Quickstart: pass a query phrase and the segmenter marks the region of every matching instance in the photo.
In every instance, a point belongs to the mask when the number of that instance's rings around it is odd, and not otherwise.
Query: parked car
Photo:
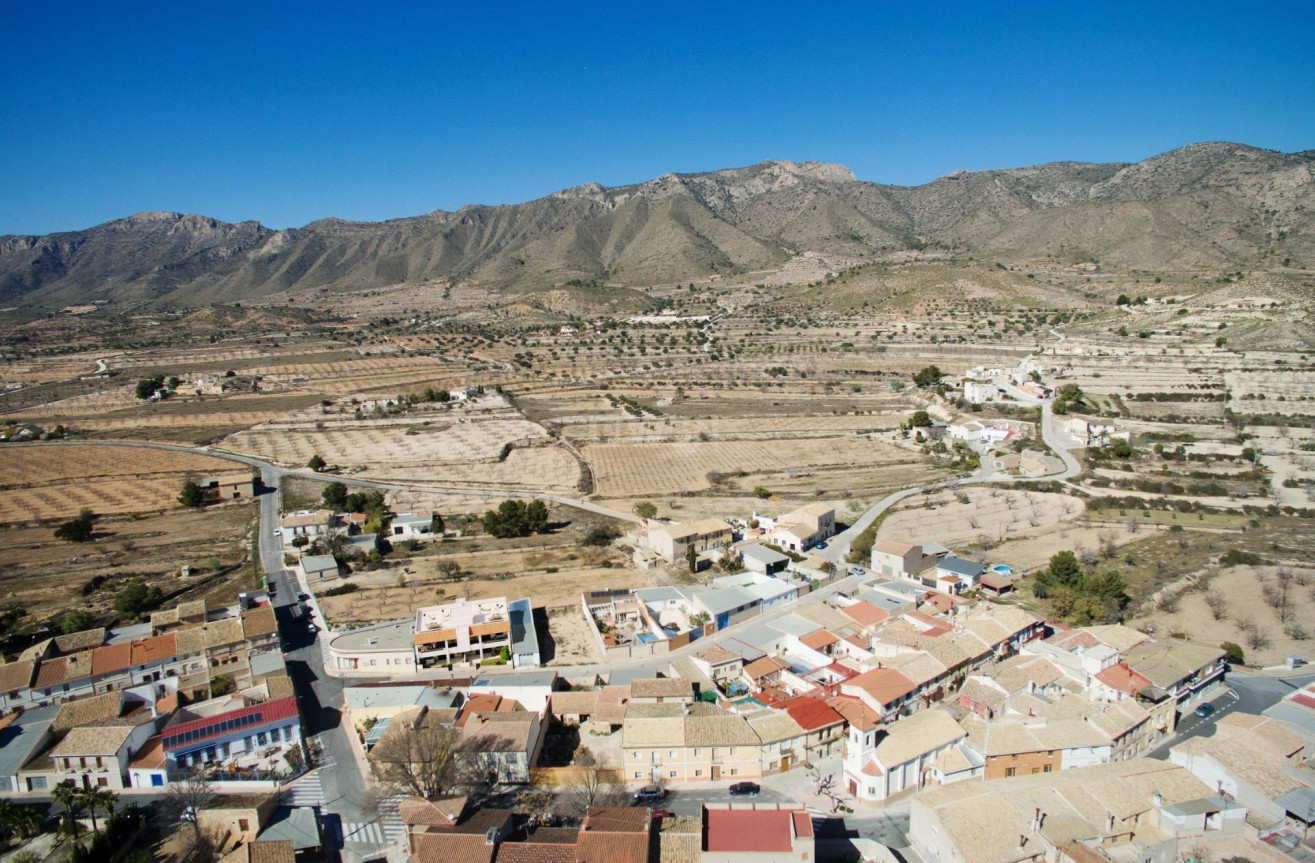
[[[815,548],[821,550],[827,548],[827,543],[824,541],[820,541],[816,544]]]
[[[856,566],[852,567],[848,570],[849,575],[854,576],[858,576],[860,577],[866,574],[864,569]]]
[[[1214,705],[1209,703],[1204,703],[1195,708],[1194,715],[1204,718],[1211,716],[1215,711]]]
[[[304,602],[309,601],[310,597],[308,594],[302,593],[298,593],[296,599],[300,602]]]
[[[319,628],[316,624],[312,622],[307,624],[307,632],[313,635],[319,632]]]
[[[668,793],[666,789],[653,785],[648,785],[633,794],[633,801],[635,805],[662,800],[666,798]]]
[[[665,818],[672,817],[672,813],[666,809],[654,809],[652,812],[652,817],[657,818]]]
[[[760,791],[760,786],[755,783],[746,781],[733,784],[729,789],[730,796],[756,796]]]

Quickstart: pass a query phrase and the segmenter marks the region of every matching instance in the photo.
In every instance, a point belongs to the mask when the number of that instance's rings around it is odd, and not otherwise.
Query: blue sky
[[[865,180],[916,185],[954,170],[1015,166],[1055,160],[1133,161],[1194,141],[1223,139],[1288,151],[1315,148],[1315,4],[1279,2],[1252,13],[1244,4],[888,3],[816,4],[457,4],[383,1],[367,3],[7,3],[0,40],[0,234],[73,230],[143,210],[174,210],[287,227],[328,216],[374,220],[480,203],[515,203],[589,180],[617,186],[669,172],[703,171],[775,159],[840,161]]]

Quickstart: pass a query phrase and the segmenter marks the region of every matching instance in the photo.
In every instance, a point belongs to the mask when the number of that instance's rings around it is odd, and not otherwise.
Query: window
[[[693,757],[698,757],[699,755],[699,749],[695,748],[692,752]]]
[[[1052,764],[1046,764],[1043,768],[1043,773],[1052,773]]]
[[[633,757],[636,761],[642,758],[642,751],[636,750],[633,753]]]
[[[736,768],[731,768],[729,772],[731,776],[733,776],[737,775],[738,771]]]
[[[250,827],[249,819],[241,818],[238,822],[239,829],[241,832],[245,832],[249,831]]]
[[[97,781],[98,787],[108,787],[108,777],[98,777]]]
[[[150,776],[150,783],[152,787],[163,787],[165,778],[162,774],[155,773]]]
[[[669,772],[669,777],[674,779],[677,775],[677,772],[674,770],[670,771]]]
[[[642,779],[643,777],[643,772],[641,771],[635,771],[634,774],[634,778],[637,779]]]
[[[702,770],[697,768],[694,772],[695,777],[701,777],[702,775]]]
[[[675,758],[676,754],[674,750],[669,750],[668,755],[669,758]]]
[[[1014,767],[1006,768],[1005,775],[1007,777],[1014,777],[1016,773],[1016,769]]]

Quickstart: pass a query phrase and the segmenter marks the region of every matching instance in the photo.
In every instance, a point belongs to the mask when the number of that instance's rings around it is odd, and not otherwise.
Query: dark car
[[[640,804],[662,800],[666,798],[668,792],[663,788],[651,785],[643,788],[633,794],[633,803]]]
[[[298,593],[296,599],[300,602],[305,602],[310,599],[309,595],[304,593]]]
[[[1196,716],[1204,718],[1211,716],[1215,711],[1214,705],[1209,703],[1204,703],[1197,707],[1194,712]]]
[[[760,791],[760,786],[755,783],[746,781],[733,784],[729,789],[730,796],[756,796]]]

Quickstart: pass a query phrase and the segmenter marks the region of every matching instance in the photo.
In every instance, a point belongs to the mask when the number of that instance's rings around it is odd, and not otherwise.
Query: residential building
[[[687,679],[668,677],[640,678],[630,681],[630,704],[657,704],[666,703],[689,704],[694,701],[695,695],[692,683]]]
[[[791,561],[789,557],[759,544],[744,545],[738,549],[745,567],[748,571],[769,575],[788,569]]]
[[[449,604],[423,607],[416,611],[414,641],[417,666],[424,668],[472,663],[477,665],[482,659],[498,657],[505,648],[510,655],[513,640],[509,606],[505,596],[469,601],[461,597]]]
[[[884,540],[874,544],[872,548],[871,569],[885,577],[894,578],[917,579],[922,572],[935,564],[936,557],[925,553],[922,546],[889,540]]]
[[[249,499],[255,497],[255,478],[249,473],[235,473],[213,477],[208,477],[197,482],[207,499],[216,500]]]
[[[812,816],[803,807],[772,804],[735,805],[731,804],[705,804],[703,808],[704,838],[701,859],[702,863],[756,863],[761,860],[776,863],[811,863],[817,859]]]
[[[804,747],[807,757],[829,757],[836,746],[844,744],[846,719],[821,697],[799,696],[780,703],[779,708],[785,711],[804,732]]]
[[[327,538],[333,531],[333,513],[328,510],[304,510],[286,514],[280,520],[281,535],[285,546],[291,546],[292,540],[300,537],[312,542],[318,539]]]
[[[880,723],[891,721],[903,711],[910,712],[916,708],[913,697],[919,686],[902,673],[891,668],[877,667],[842,682],[839,686],[840,694],[857,700],[874,713]]]
[[[953,555],[945,555],[936,562],[934,572],[933,585],[936,589],[952,593],[959,593],[977,589],[986,568],[980,563],[963,559]],[[924,573],[923,582],[927,582],[927,577]]]
[[[1126,651],[1124,659],[1129,668],[1150,681],[1153,686],[1182,708],[1188,701],[1202,696],[1223,680],[1226,668],[1224,652],[1217,647],[1171,638],[1159,640],[1146,640]],[[1148,692],[1142,691],[1142,697],[1148,697]]]
[[[1170,761],[1185,768],[1208,786],[1249,809],[1258,825],[1268,826],[1281,825],[1289,816],[1287,796],[1315,786],[1315,771],[1304,769],[1307,757],[1305,741],[1278,720],[1244,713],[1235,713],[1219,718],[1214,735],[1192,737],[1170,748]],[[1292,813],[1300,820],[1305,813]]]
[[[668,562],[677,562],[685,559],[690,549],[697,555],[732,542],[732,529],[726,522],[711,518],[692,522],[659,526],[650,529],[647,534],[647,544],[657,555]]]
[[[636,704],[631,702],[622,728],[623,776],[627,782],[670,782],[756,779],[761,776],[760,740],[743,716],[727,713],[709,704]]]
[[[468,691],[468,698],[473,701],[479,694],[494,694],[517,702],[526,709],[541,714],[546,713],[549,697],[562,686],[562,681],[554,671],[527,671],[489,675],[476,679]]]
[[[308,581],[313,582],[337,578],[339,573],[339,565],[337,559],[331,555],[303,555],[300,560],[300,566]]]
[[[127,768],[130,754],[143,746],[155,731],[153,716],[147,714],[139,717],[136,725],[125,722],[101,725],[91,725],[72,728],[48,753],[55,775],[51,785],[70,780],[80,788],[98,787],[120,790],[126,787]]]
[[[835,517],[833,508],[820,504],[810,504],[781,516],[775,520],[775,526],[766,531],[764,539],[770,543],[796,553],[802,553],[811,549],[835,534]]]
[[[715,644],[694,654],[691,658],[693,664],[716,685],[723,686],[731,681],[739,678],[744,666],[744,659],[740,654],[732,652],[721,646]]]
[[[547,727],[539,713],[527,710],[488,712],[463,712],[457,723],[461,732],[458,745],[463,757],[475,763],[493,781],[498,783],[527,784],[530,780],[530,770],[537,761],[543,742]]]
[[[1229,802],[1181,767],[1150,759],[1138,759],[1075,770],[1023,776],[992,782],[960,782],[925,791],[912,799],[909,836],[914,851],[928,863],[1015,863],[1049,861],[1092,863],[1099,860],[1173,862],[1192,840],[1223,836],[1241,836],[1247,809]]]
[[[180,708],[161,731],[161,743],[168,772],[173,773],[204,765],[223,765],[275,773],[285,773],[289,764],[282,754],[301,745],[301,722],[295,696],[288,695],[259,702],[247,695],[227,696]]]

